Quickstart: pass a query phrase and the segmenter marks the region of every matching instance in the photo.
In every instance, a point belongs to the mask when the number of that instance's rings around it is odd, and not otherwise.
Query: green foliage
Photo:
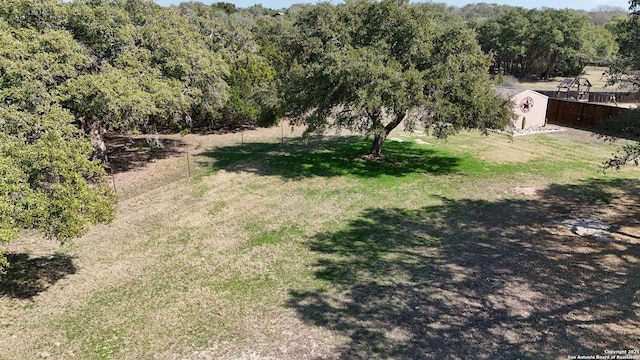
[[[16,28],[30,28],[38,30],[49,29],[55,29],[59,27],[63,21],[64,16],[64,12],[56,0],[0,0],[0,19],[3,19],[12,26]]]
[[[53,30],[47,29],[40,31],[29,28],[13,28],[0,19],[0,38],[3,44],[0,54],[0,99],[4,105],[13,105],[33,112],[37,107],[46,106],[56,99],[57,92],[56,87],[68,79],[75,77],[80,71],[88,66],[90,59],[82,53],[82,49],[65,30]]]
[[[636,73],[640,68],[640,2],[633,0],[629,0],[631,14],[626,18],[619,18],[610,25],[616,36],[616,40],[620,48],[615,62],[612,64],[610,72],[610,84],[626,84],[632,86],[634,90],[640,89],[640,77]]]
[[[543,10],[527,10],[516,6],[505,10],[496,16],[476,25],[483,51],[494,54],[494,72],[515,75],[521,77],[538,77],[547,78],[558,75],[569,76],[578,76],[588,63],[609,63],[617,50],[613,35],[604,25],[595,25],[586,15],[568,9],[562,10],[547,9]]]
[[[631,12],[626,20],[621,20],[616,23],[615,31],[620,50],[616,60],[612,65],[609,74],[609,84],[621,84],[629,86],[635,91],[640,90],[640,76],[638,72],[640,68],[640,1],[629,0]],[[622,149],[603,165],[604,169],[614,168],[618,170],[623,166],[629,163],[639,164],[640,158],[640,123],[640,111],[636,108],[606,122],[605,136],[612,140],[621,137],[636,140],[637,142],[624,145]]]
[[[4,104],[0,110],[0,243],[5,243],[17,237],[22,229],[39,229],[46,236],[65,241],[86,233],[88,223],[107,222],[112,218],[114,198],[105,181],[105,170],[97,163],[90,160],[93,145],[73,123],[74,117],[60,105],[60,86],[88,68],[90,61],[68,31],[42,25],[14,27],[0,18],[0,35],[3,45],[0,51],[0,103]],[[0,255],[0,263],[6,265],[6,260]]]
[[[480,3],[472,3],[464,6],[457,10],[462,17],[468,21],[480,21],[497,17],[502,13],[512,8],[511,6],[507,5],[500,5],[493,3],[486,3],[482,2]]]
[[[66,85],[63,90],[65,105],[72,110],[77,117],[84,121],[98,122],[99,127],[119,131],[146,131],[157,127],[175,129],[190,127],[199,120],[216,118],[229,98],[228,86],[224,78],[228,73],[228,67],[220,54],[211,51],[208,39],[185,15],[175,8],[161,8],[152,2],[143,0],[123,0],[119,1],[78,1],[71,4],[69,12],[69,26],[75,37],[87,47],[93,59],[91,71]]]
[[[428,8],[411,7],[405,1],[383,1],[378,3],[357,1],[337,6],[321,4],[300,15],[286,48],[292,56],[291,69],[284,86],[286,111],[294,122],[307,124],[307,133],[323,131],[329,126],[357,131],[376,137],[369,155],[380,156],[382,143],[391,130],[404,121],[406,127],[411,128],[419,122],[432,131],[435,136],[444,137],[465,128],[497,128],[505,126],[510,117],[510,107],[489,89],[488,58],[482,54],[473,34],[460,23],[448,19],[444,21],[441,15]]]
[[[223,117],[228,121],[232,121],[237,124],[250,124],[255,123],[261,115],[261,107],[269,104],[269,97],[274,95],[269,91],[274,88],[267,85],[273,84],[275,73],[274,69],[260,56],[246,53],[244,61],[237,60],[231,67],[229,76],[227,81],[230,86],[230,98],[228,103],[223,110]]]
[[[199,4],[189,3],[180,5],[181,12],[199,31],[203,35],[209,38],[208,44],[209,49],[221,55],[228,67],[228,73],[223,75],[228,88],[228,97],[226,103],[221,104],[219,114],[199,121],[208,120],[208,126],[232,128],[244,125],[271,124],[275,122],[273,110],[278,104],[275,83],[276,71],[267,57],[278,54],[277,45],[264,35],[258,43],[260,27],[269,27],[276,21],[270,16],[266,16],[263,9],[254,8],[240,11],[230,8],[225,4],[208,7]],[[266,57],[261,50],[261,44],[267,48]]]
[[[113,215],[113,196],[106,182],[104,169],[96,162],[89,159],[94,147],[86,140],[77,127],[71,124],[72,118],[67,111],[53,104],[45,113],[34,115],[13,108],[0,110],[0,197],[0,207],[3,211],[0,217],[0,242],[6,242],[17,236],[20,229],[41,229],[46,236],[65,241],[83,234],[87,231],[87,224],[109,221]]]
[[[68,16],[68,28],[77,40],[87,47],[94,60],[94,66],[100,66],[113,60],[121,53],[134,46],[135,40],[134,34],[135,30],[126,10],[113,1],[101,1],[81,0],[72,2],[69,7]]]
[[[626,16],[627,12],[627,9],[623,7],[612,6],[608,5],[600,5],[595,8],[589,12],[590,20],[596,25],[606,25],[620,16]]]
[[[217,2],[212,4],[212,8],[214,8],[222,10],[226,13],[229,14],[235,13],[237,11],[236,7],[233,3],[223,2]]]
[[[592,63],[608,65],[612,63],[616,54],[618,53],[618,44],[616,43],[614,34],[605,27],[592,25],[585,28],[584,35],[587,40],[581,49],[579,56],[576,60],[579,66],[583,67],[586,64]]]
[[[610,83],[615,84],[624,84],[632,86],[634,90],[640,89],[640,77],[636,73],[640,68],[640,14],[636,13],[631,13],[627,19],[618,21],[615,25],[616,40],[620,48],[616,61],[613,64],[610,71]],[[640,5],[630,0],[631,10],[640,11]]]
[[[160,74],[152,71],[144,76],[136,76],[107,65],[103,73],[83,75],[66,83],[62,88],[64,95],[64,102],[78,117],[88,120],[100,120],[106,129],[116,131],[130,131],[142,128],[149,123],[151,118],[157,119],[162,117],[162,111],[172,111],[166,107],[166,101],[172,101],[180,98],[179,93],[169,86],[164,85],[168,82],[159,80]],[[160,103],[164,107],[156,106],[156,101]],[[174,84],[177,88],[179,83],[174,80]]]
[[[640,109],[636,108],[622,113],[616,117],[606,120],[599,130],[601,138],[610,141],[615,141],[619,138],[637,141],[630,143],[624,144],[614,155],[603,164],[603,169],[614,169],[619,170],[624,166],[628,164],[634,164],[637,166],[640,162],[640,132]]]
[[[624,166],[628,164],[632,163],[637,167],[640,163],[640,145],[636,144],[625,144],[621,149],[603,164],[603,169],[612,169],[620,170]]]
[[[283,57],[273,35],[282,36],[282,28],[273,25],[282,21],[272,17],[275,11],[258,6],[247,9],[236,9],[233,4],[220,2],[210,6],[199,3],[186,3],[176,7],[163,8],[149,0],[78,0],[68,3],[59,3],[53,0],[20,0],[16,2],[0,1],[0,25],[7,33],[2,33],[14,54],[21,62],[30,45],[37,49],[50,45],[63,47],[65,56],[75,56],[77,61],[43,56],[34,59],[30,66],[17,66],[25,77],[45,71],[52,72],[49,81],[31,82],[21,90],[24,95],[15,94],[15,100],[43,98],[47,101],[62,101],[80,123],[91,122],[93,128],[120,131],[145,131],[156,128],[179,129],[205,125],[211,128],[275,123],[278,104],[275,63],[282,70]],[[59,65],[70,66],[60,74],[54,72]],[[41,31],[51,39],[46,45],[33,40],[46,40]],[[258,37],[261,29],[270,29],[269,34]],[[52,52],[40,51],[41,55]],[[7,68],[12,64],[8,59]]]

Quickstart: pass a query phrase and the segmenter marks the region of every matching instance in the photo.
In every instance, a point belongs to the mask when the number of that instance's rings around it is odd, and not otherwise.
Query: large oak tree
[[[291,33],[287,48],[291,55],[291,69],[284,83],[286,115],[295,123],[307,125],[307,133],[324,131],[328,127],[345,128],[372,136],[374,140],[368,156],[372,158],[381,157],[383,143],[390,132],[402,123],[409,129],[420,123],[435,136],[444,137],[463,129],[480,129],[501,128],[507,125],[513,114],[511,104],[491,91],[488,73],[489,58],[483,54],[475,39],[474,33],[460,23],[431,10],[429,6],[412,6],[401,0],[385,0],[377,2],[361,0],[335,6],[325,3],[312,8],[300,15]]]

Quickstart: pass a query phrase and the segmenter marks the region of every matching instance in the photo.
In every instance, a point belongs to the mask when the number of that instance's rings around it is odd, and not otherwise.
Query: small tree
[[[619,47],[618,55],[615,62],[611,65],[609,81],[612,84],[622,84],[631,86],[635,90],[640,89],[640,77],[637,73],[640,68],[640,1],[632,1],[630,3],[630,8],[631,12],[626,20],[618,22],[615,31],[616,37]]]
[[[625,84],[630,86],[636,91],[640,89],[640,76],[638,72],[640,68],[640,0],[630,0],[630,14],[628,20],[619,23],[617,31],[617,40],[620,47],[619,56],[609,72],[611,84]],[[636,108],[606,122],[604,131],[605,139],[614,140],[619,137],[636,140],[640,140],[640,109]],[[629,163],[640,164],[640,142],[626,144],[623,148],[604,164],[605,169],[613,168],[618,169]]]
[[[335,6],[324,3],[312,8],[300,16],[294,27],[287,49],[291,56],[291,69],[284,82],[285,112],[293,122],[307,126],[306,133],[321,132],[328,127],[344,128],[373,136],[373,143],[368,155],[371,159],[381,157],[383,143],[390,132],[403,122],[406,128],[410,130],[420,123],[436,137],[445,137],[462,129],[477,129],[504,128],[513,116],[512,105],[491,91],[488,73],[489,58],[483,54],[476,41],[473,33],[461,24],[443,17],[426,6],[415,7],[402,0],[385,0],[376,3],[363,0]]]

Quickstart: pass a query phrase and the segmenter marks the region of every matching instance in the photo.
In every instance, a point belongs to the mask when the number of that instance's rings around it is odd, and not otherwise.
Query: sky
[[[451,6],[461,7],[470,3],[477,3],[482,2],[516,6],[527,8],[539,8],[543,7],[556,8],[567,8],[581,10],[591,10],[601,5],[615,6],[627,9],[629,5],[629,0],[483,0],[476,1],[462,0],[433,0],[434,4],[443,2]],[[261,4],[265,7],[275,9],[287,8],[293,4],[300,3],[317,3],[317,0],[192,0],[208,4],[224,1],[232,3],[241,8],[246,8],[256,4]],[[177,5],[184,1],[191,1],[189,0],[155,0],[160,6]],[[411,1],[414,2],[429,2],[429,0],[423,0],[421,1]],[[341,3],[342,1],[331,0],[334,3]]]

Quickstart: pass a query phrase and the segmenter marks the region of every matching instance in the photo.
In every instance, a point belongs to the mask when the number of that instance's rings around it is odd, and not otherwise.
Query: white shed
[[[513,100],[514,106],[514,113],[518,116],[516,120],[514,120],[514,127],[518,128],[531,127],[535,128],[545,126],[548,101],[548,96],[542,94],[532,90],[515,88],[509,87],[495,86],[494,89],[505,98]]]

